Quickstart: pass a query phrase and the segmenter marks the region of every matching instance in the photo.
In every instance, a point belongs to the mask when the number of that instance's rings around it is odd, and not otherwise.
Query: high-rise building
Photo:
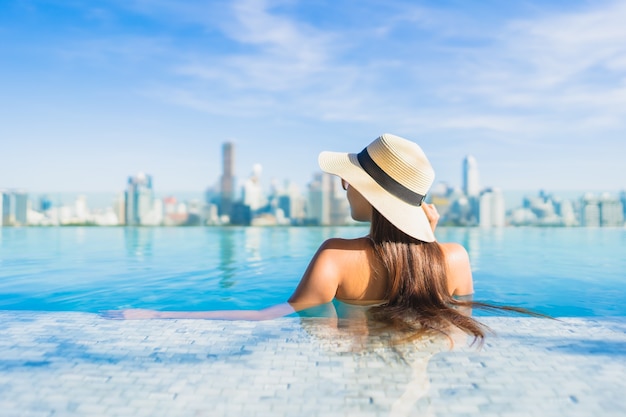
[[[28,194],[24,191],[13,191],[12,196],[12,210],[14,218],[14,223],[17,225],[27,225],[28,199]]]
[[[472,155],[467,155],[463,161],[463,191],[467,197],[478,197],[480,193],[479,174],[477,163],[476,159]]]
[[[622,202],[618,199],[606,193],[600,197],[600,225],[608,227],[624,226],[624,215]]]
[[[316,173],[314,179],[309,185],[307,218],[320,225],[343,225],[348,223],[350,211],[348,202],[345,193],[340,187],[339,178],[327,173]],[[297,218],[292,210],[292,218]]]
[[[293,183],[287,183],[285,186],[285,192],[288,197],[289,205],[288,210],[283,209],[286,217],[291,219],[297,223],[303,221],[306,217],[306,204],[307,199],[301,193],[297,185]]]
[[[0,190],[0,226],[21,226],[27,224],[28,202],[28,195],[25,191],[17,190]]]
[[[119,225],[123,225],[127,223],[126,220],[126,192],[119,192],[113,202],[113,209],[117,219]]]
[[[307,217],[315,221],[320,225],[331,225],[331,207],[333,195],[332,190],[332,178],[331,174],[325,173],[316,173],[313,180],[309,185],[309,191],[308,210]]]
[[[151,176],[140,172],[137,176],[128,178],[127,188],[125,194],[125,216],[127,225],[139,225],[144,224],[148,214],[153,210],[154,195],[152,185],[152,180]]]
[[[253,167],[252,173],[248,179],[245,182],[242,189],[242,198],[243,204],[249,206],[252,213],[256,212],[267,204],[267,200],[263,192],[261,181],[262,166],[256,163]]]
[[[278,210],[279,209],[282,210],[283,215],[287,218],[291,218],[291,204],[292,206],[291,197],[287,194],[282,194],[284,195],[279,195],[277,198],[277,202],[276,206]]]
[[[41,212],[45,212],[51,209],[52,207],[52,202],[48,196],[44,195],[39,197],[39,209]]]
[[[479,225],[482,227],[501,227],[505,226],[505,205],[503,193],[499,188],[492,188],[490,189],[486,189],[481,195],[479,201]]]
[[[571,200],[564,200],[559,202],[558,207],[558,212],[557,212],[561,219],[562,224],[565,226],[574,226],[578,224],[575,213],[574,206]]]
[[[480,207],[479,208],[480,192],[479,175],[478,166],[475,158],[468,154],[463,161],[463,192],[467,198],[468,208],[467,217],[460,220],[466,225],[476,225],[478,222]]]
[[[89,212],[87,202],[86,196],[80,194],[75,201],[74,206],[74,211],[76,222],[80,223],[84,223],[87,221]]]
[[[5,226],[9,225],[9,213],[10,207],[9,196],[8,192],[4,191],[5,190],[0,190],[0,226]]]
[[[230,217],[233,204],[235,182],[234,169],[234,144],[231,142],[225,142],[222,147],[222,167],[223,169],[220,184],[220,199],[219,212],[220,216],[225,215]]]
[[[350,208],[348,200],[347,201],[346,191],[342,189],[340,177],[335,176],[331,176],[331,212],[330,225],[345,225],[351,221],[350,212]]]
[[[588,193],[583,196],[581,200],[581,220],[580,222],[581,226],[592,227],[596,227],[600,226],[600,207],[599,200],[592,194]]]

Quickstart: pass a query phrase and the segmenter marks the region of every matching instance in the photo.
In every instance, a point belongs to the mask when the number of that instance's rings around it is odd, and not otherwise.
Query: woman
[[[383,134],[358,154],[324,152],[319,155],[319,164],[324,171],[339,176],[346,191],[353,220],[371,222],[370,235],[355,239],[330,239],[323,243],[311,261],[294,293],[286,303],[256,311],[163,312],[148,310],[125,310],[108,315],[128,319],[163,318],[239,319],[259,320],[279,317],[337,299],[346,303],[371,306],[372,317],[404,330],[417,332],[434,331],[447,334],[451,326],[455,326],[477,338],[484,338],[483,326],[463,313],[463,308],[477,304],[455,298],[473,294],[473,283],[468,254],[462,246],[454,243],[436,243],[434,233],[439,216],[434,206],[423,201],[434,180],[434,172],[422,149],[415,143],[392,134]]]

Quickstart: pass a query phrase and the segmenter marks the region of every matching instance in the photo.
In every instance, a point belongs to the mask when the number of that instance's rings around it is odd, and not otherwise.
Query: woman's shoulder
[[[443,243],[439,242],[439,244],[445,256],[447,261],[459,261],[463,262],[465,261],[469,261],[469,256],[465,247],[458,243],[452,242],[447,242]]]
[[[444,254],[448,270],[448,281],[450,293],[456,295],[465,295],[473,293],[473,281],[469,256],[467,251],[461,244],[451,242],[449,243],[439,243]]]
[[[333,269],[343,277],[350,275],[357,269],[362,272],[360,269],[369,264],[370,251],[372,247],[371,241],[366,237],[352,239],[336,238],[331,238],[324,241],[318,250],[316,262],[321,266],[323,265],[329,269]]]
[[[343,238],[330,238],[323,242],[320,249],[341,250],[356,250],[360,249],[364,250],[371,247],[371,240],[367,237],[360,237],[358,238],[347,239]]]

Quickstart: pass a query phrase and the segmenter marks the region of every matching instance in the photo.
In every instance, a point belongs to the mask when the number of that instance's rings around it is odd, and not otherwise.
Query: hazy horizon
[[[118,194],[125,190],[121,190],[109,192],[29,192],[29,198],[33,203],[37,202],[39,198],[46,196],[55,205],[70,205],[74,203],[77,197],[82,195],[86,197],[87,205],[90,209],[104,209],[112,206]],[[521,206],[523,198],[527,196],[538,196],[541,190],[502,190],[504,196],[506,209],[509,210]],[[161,191],[157,189],[155,192],[155,198],[175,197],[180,202],[187,202],[197,198],[204,203],[205,198],[204,191]],[[623,190],[543,190],[550,194],[565,199],[574,200],[578,199],[588,192],[598,195],[601,193],[608,192],[616,196]],[[304,196],[306,196],[306,190],[302,190]],[[239,192],[236,193],[238,198]]]

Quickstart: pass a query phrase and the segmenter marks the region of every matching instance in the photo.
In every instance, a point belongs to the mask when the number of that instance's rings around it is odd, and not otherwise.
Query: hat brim
[[[359,163],[356,154],[333,152],[326,151],[319,154],[318,162],[321,169],[326,172],[341,177],[353,187],[377,210],[396,227],[413,238],[426,242],[432,242],[436,240],[427,217],[422,206],[414,206],[403,201],[388,192],[371,178],[363,169]]]

